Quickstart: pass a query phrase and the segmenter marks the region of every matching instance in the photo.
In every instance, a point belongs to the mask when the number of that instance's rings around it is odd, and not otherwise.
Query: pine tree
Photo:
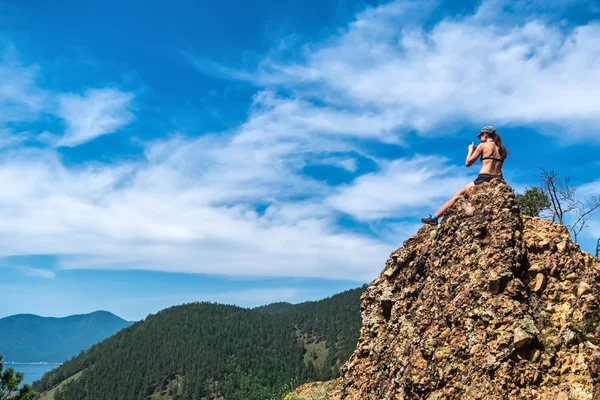
[[[33,400],[36,394],[29,385],[25,385],[20,389],[17,388],[23,379],[24,375],[22,372],[15,372],[13,368],[9,368],[3,372],[2,354],[0,356],[0,400]]]

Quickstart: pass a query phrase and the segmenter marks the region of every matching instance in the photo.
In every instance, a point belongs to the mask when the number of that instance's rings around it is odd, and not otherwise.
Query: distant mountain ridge
[[[51,317],[43,317],[31,314],[18,314],[0,319],[0,352],[3,356],[5,362],[63,362],[70,359],[86,349],[132,324],[132,322],[127,321],[107,311],[98,311],[88,314],[73,315],[61,318]]]

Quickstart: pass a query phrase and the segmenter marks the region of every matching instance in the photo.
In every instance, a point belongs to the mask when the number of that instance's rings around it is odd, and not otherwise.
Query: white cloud
[[[131,122],[134,116],[130,109],[134,95],[114,88],[107,88],[103,89],[88,89],[83,96],[71,93],[58,96],[59,107],[57,114],[64,119],[67,125],[67,129],[63,137],[58,141],[57,146],[65,146],[72,147],[89,141],[99,136],[109,134],[114,132]]]

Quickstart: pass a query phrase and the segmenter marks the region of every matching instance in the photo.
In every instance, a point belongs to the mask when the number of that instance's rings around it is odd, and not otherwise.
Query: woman
[[[461,195],[474,186],[490,181],[496,178],[503,180],[502,169],[502,165],[508,154],[506,147],[502,144],[502,140],[493,127],[487,126],[482,128],[480,132],[477,136],[482,142],[476,148],[472,142],[468,147],[468,154],[466,158],[466,167],[473,165],[478,158],[481,156],[482,166],[478,176],[474,181],[467,184],[448,201],[432,216],[420,219],[423,223],[431,225],[438,225],[438,218],[442,216],[456,201]]]

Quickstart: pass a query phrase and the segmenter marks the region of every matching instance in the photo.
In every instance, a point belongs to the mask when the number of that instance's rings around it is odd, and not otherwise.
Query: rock
[[[540,273],[536,274],[536,275],[534,287],[533,291],[537,292],[541,291],[546,282],[546,278],[544,274]]]
[[[476,210],[475,209],[472,204],[467,203],[464,207],[463,209],[466,216],[472,216],[474,215]]]
[[[532,381],[533,384],[539,384],[541,376],[539,369],[538,371],[537,369],[534,373]]]
[[[294,400],[317,399],[340,400],[342,399],[341,394],[344,382],[340,378],[326,382],[312,382],[299,386],[294,392],[289,394],[284,397],[284,400]],[[221,399],[223,397],[215,397]]]
[[[507,284],[506,288],[506,292],[510,294],[512,296],[516,298],[522,297],[525,293],[526,292],[525,287],[521,280],[519,279],[513,279]]]
[[[593,304],[592,305],[596,302],[596,298],[594,295],[590,294],[586,294],[586,295],[581,296],[581,298],[584,302],[589,303]]]
[[[529,271],[530,273],[543,271],[544,269],[545,268],[541,265],[539,264],[535,264],[530,266]]]
[[[495,295],[499,293],[500,291],[500,280],[498,279],[493,279],[488,282],[488,289],[490,292],[490,293]]]
[[[567,244],[564,240],[563,242],[558,243],[556,246],[559,253],[563,253],[565,251]]]
[[[569,400],[569,398],[568,394],[564,392],[561,392],[557,395],[556,400]]]
[[[381,300],[384,301],[392,301],[393,295],[392,290],[388,288],[387,288],[382,292],[381,296]]]
[[[565,278],[567,280],[574,281],[578,279],[578,277],[577,273],[572,273],[568,274]]]
[[[565,344],[569,345],[573,345],[577,343],[578,337],[577,339],[577,334],[570,329],[568,327],[563,334],[563,340]]]
[[[577,291],[577,296],[580,297],[586,294],[591,292],[592,290],[591,288],[586,282],[582,281],[581,283],[580,281]]]
[[[514,338],[513,343],[516,349],[520,349],[525,347],[531,343],[534,338],[531,334],[522,328],[521,327],[517,327],[514,331]]]

